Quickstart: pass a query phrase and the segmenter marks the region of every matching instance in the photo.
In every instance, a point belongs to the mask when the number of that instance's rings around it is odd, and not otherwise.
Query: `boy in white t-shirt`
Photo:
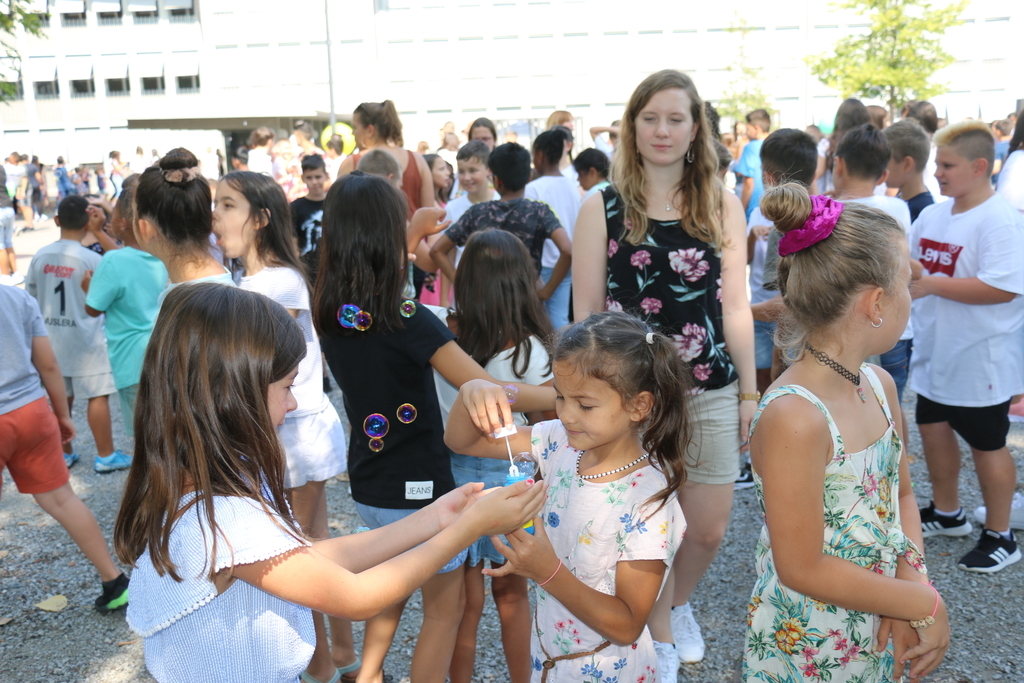
[[[842,137],[835,150],[832,179],[836,198],[845,202],[856,202],[877,208],[893,217],[908,236],[911,224],[910,212],[907,203],[898,198],[875,194],[876,188],[885,186],[891,154],[891,150],[885,134],[869,123],[854,127]],[[879,365],[891,375],[896,385],[900,401],[907,383],[913,336],[912,322],[909,321],[894,349],[881,355]]]
[[[1016,480],[1015,464],[1006,446],[1010,400],[1024,391],[1024,297],[1024,218],[991,189],[990,177],[994,156],[994,138],[984,122],[968,121],[948,126],[936,134],[938,181],[943,194],[955,200],[926,207],[914,224],[911,254],[917,281],[913,316],[916,333],[910,387],[919,394],[916,415],[933,490],[933,501],[921,511],[923,535],[964,536],[973,530],[960,506],[958,487],[961,456],[956,434],[969,444],[986,508],[975,512],[984,518],[980,541],[957,563],[961,569],[992,574],[1022,559],[1011,529],[1010,518]]]
[[[485,143],[479,140],[473,140],[461,147],[456,155],[457,171],[459,187],[466,192],[444,206],[448,218],[454,225],[470,206],[486,201],[500,200],[500,194],[490,186],[490,172],[488,168],[490,149]],[[457,253],[461,255],[462,248]]]
[[[526,185],[525,198],[546,203],[552,210],[571,240],[581,201],[577,183],[566,177],[558,168],[565,146],[565,134],[557,130],[549,130],[538,135],[532,145],[533,163],[538,177]],[[569,323],[569,303],[571,288],[571,269],[551,296],[544,302],[550,321],[556,330]],[[546,240],[542,258],[541,281],[548,282],[561,253],[552,240]]]
[[[89,219],[87,198],[74,194],[61,201],[55,221],[61,230],[60,240],[39,250],[30,263],[26,280],[26,290],[37,299],[56,355],[64,375],[69,410],[76,395],[88,400],[87,417],[98,450],[93,470],[103,473],[131,467],[131,456],[114,448],[108,399],[116,390],[107,350],[103,321],[88,315],[85,308],[86,294],[82,287],[82,282],[87,273],[91,276],[101,261],[100,255],[82,246],[81,241],[86,235]],[[78,460],[70,441],[63,445],[69,467]]]

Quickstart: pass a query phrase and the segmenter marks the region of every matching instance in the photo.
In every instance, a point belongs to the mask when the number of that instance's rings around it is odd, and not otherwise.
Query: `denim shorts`
[[[370,506],[356,502],[355,506],[364,524],[372,530],[382,527],[405,518],[418,511],[414,509],[389,509]],[[464,564],[468,553],[468,549],[463,549],[437,572],[439,574],[451,572]]]
[[[509,467],[508,461],[488,458],[482,458],[452,453],[451,458],[451,467],[456,486],[460,486],[472,482],[482,482],[485,489],[504,486]],[[469,566],[479,566],[485,560],[489,560],[494,565],[503,564],[506,560],[495,548],[488,535],[480,538],[469,547],[468,554]]]
[[[774,345],[774,337],[777,324],[755,320],[754,325],[755,355],[755,365],[756,369],[770,369],[772,365]]]

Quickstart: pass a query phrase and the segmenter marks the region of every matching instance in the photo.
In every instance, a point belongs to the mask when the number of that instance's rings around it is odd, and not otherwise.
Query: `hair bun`
[[[192,152],[184,148],[180,147],[171,150],[164,155],[158,162],[159,168],[164,171],[169,171],[181,169],[189,169],[199,165],[199,160]]]
[[[760,202],[760,208],[765,218],[773,222],[775,226],[780,232],[785,233],[800,227],[806,222],[812,210],[812,206],[807,189],[801,184],[792,182],[766,188]]]

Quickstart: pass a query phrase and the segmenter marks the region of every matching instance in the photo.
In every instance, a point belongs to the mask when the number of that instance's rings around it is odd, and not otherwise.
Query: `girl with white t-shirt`
[[[672,341],[635,317],[619,312],[602,312],[562,330],[552,350],[557,419],[517,428],[509,438],[512,452],[531,451],[549,488],[542,517],[535,520],[533,535],[519,528],[507,536],[510,548],[495,541],[494,546],[508,561],[501,567],[483,570],[488,576],[503,577],[513,573],[535,580],[539,587],[532,639],[533,683],[547,683],[616,678],[621,681],[670,680],[662,672],[655,645],[646,624],[686,527],[676,495],[686,478],[684,445],[689,439],[688,403],[689,371]],[[507,459],[506,443],[490,435],[499,428],[513,423],[508,397],[502,387],[478,379],[464,384],[450,416],[444,440],[454,451],[485,458]]]
[[[1022,122],[1022,116],[1018,116],[1018,122],[1009,144],[1008,155],[999,174],[997,192],[1015,208],[1024,214],[1024,122]]]
[[[447,322],[461,348],[499,382],[522,382],[533,385],[550,385],[552,380],[550,359],[544,344],[553,331],[536,291],[532,260],[524,244],[509,232],[493,229],[472,234],[467,243],[455,281],[456,305]],[[501,623],[503,646],[511,683],[527,683],[530,678],[530,613],[527,581],[524,577],[512,574],[493,578],[491,588]],[[470,547],[465,573],[466,607],[459,630],[449,676],[452,683],[468,683],[472,678],[476,650],[477,630],[484,606],[484,560],[488,560],[492,568],[503,565],[505,561],[486,536]],[[504,460],[491,460],[453,453],[450,459],[456,486],[482,480],[487,488],[504,485],[510,464]],[[442,413],[446,418],[457,398],[458,388],[441,379],[437,384]],[[543,413],[514,413],[515,425],[526,426],[528,418],[543,419]]]
[[[224,680],[296,683],[313,654],[315,640],[311,610],[362,620],[405,598],[481,533],[501,533],[518,527],[541,509],[545,488],[525,481],[482,497],[480,484],[463,486],[388,528],[324,540],[309,540],[293,519],[285,494],[285,452],[275,430],[298,405],[291,389],[308,346],[300,326],[280,305],[260,294],[204,282],[170,291],[149,345],[139,389],[138,416],[148,427],[136,440],[136,453],[114,530],[117,555],[134,566],[127,624],[144,639],[146,665],[156,680],[166,683]]]
[[[285,485],[293,514],[306,535],[314,539],[329,538],[325,481],[347,470],[345,431],[337,412],[324,393],[322,384],[323,370],[319,341],[313,329],[305,270],[296,248],[286,195],[280,185],[268,176],[250,171],[228,173],[218,184],[212,227],[226,258],[241,260],[244,269],[240,284],[241,289],[258,292],[281,304],[301,327],[306,351],[291,389],[298,407],[286,416],[278,431],[285,453]],[[305,681],[332,681],[337,676],[322,619],[317,615],[314,620],[318,647],[303,677]],[[360,663],[353,649],[350,623],[342,620],[331,620],[341,676],[359,670]]]

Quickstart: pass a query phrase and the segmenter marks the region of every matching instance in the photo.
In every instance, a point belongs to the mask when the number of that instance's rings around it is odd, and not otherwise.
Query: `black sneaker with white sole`
[[[957,566],[962,570],[985,573],[992,573],[997,572],[1021,560],[1022,554],[1011,534],[1011,539],[1006,539],[997,532],[983,528],[980,538],[975,548],[961,558]]]
[[[959,537],[972,534],[973,528],[962,509],[957,517],[950,517],[936,513],[934,502],[931,502],[928,507],[919,509],[923,536],[928,537],[940,535]]]
[[[734,483],[734,490],[742,490],[750,488],[755,485],[753,477],[751,464],[748,462],[742,466],[740,474]]]

